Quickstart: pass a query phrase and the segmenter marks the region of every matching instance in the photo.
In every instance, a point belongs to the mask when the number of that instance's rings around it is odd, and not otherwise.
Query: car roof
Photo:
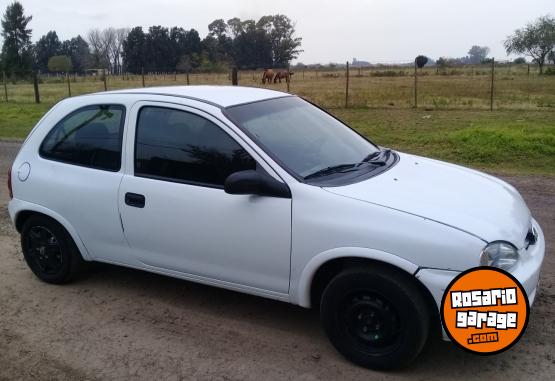
[[[105,92],[96,94],[146,94],[172,96],[192,99],[211,104],[218,107],[226,107],[280,97],[289,96],[290,94],[277,91],[251,87],[229,86],[206,86],[173,86],[127,89]]]

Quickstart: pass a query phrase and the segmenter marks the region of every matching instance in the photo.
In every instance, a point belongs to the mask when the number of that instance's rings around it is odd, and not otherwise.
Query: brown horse
[[[285,78],[286,82],[290,82],[291,76],[291,75],[295,74],[293,72],[289,72],[285,70],[281,70],[277,72],[274,77],[274,82],[275,84],[278,80],[280,84],[281,82],[281,80]]]
[[[262,81],[263,84],[267,83],[271,83],[274,77],[274,73],[272,69],[265,69],[263,74]]]

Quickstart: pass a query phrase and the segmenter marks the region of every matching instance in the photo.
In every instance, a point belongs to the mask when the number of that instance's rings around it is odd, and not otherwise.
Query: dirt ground
[[[278,302],[123,268],[103,266],[72,284],[64,286],[47,285],[37,280],[27,268],[20,252],[19,237],[9,222],[6,206],[8,198],[6,184],[7,167],[17,152],[18,143],[0,142],[0,380],[32,379],[79,380],[108,379],[128,379],[263,380],[270,379],[289,380],[363,380],[449,380],[462,379],[515,380],[555,380],[555,290],[553,281],[555,273],[554,243],[555,239],[555,179],[539,177],[504,177],[520,190],[547,235],[548,251],[543,270],[541,288],[532,312],[527,332],[518,344],[505,353],[488,357],[468,354],[439,339],[430,340],[423,353],[412,366],[401,371],[386,373],[374,372],[355,366],[341,357],[327,340],[320,326],[317,312]]]

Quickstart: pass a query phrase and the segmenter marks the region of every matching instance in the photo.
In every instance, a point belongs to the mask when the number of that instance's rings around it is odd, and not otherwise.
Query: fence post
[[[490,104],[490,111],[493,111],[494,93],[494,70],[495,60],[496,59],[492,58],[491,63],[491,85]]]
[[[69,74],[70,73],[66,72],[66,77],[68,89],[68,96],[71,97],[71,92],[70,79]]]
[[[417,63],[415,58],[414,65],[414,106],[416,110],[418,106],[418,92],[417,90],[418,86],[417,77],[418,79]]]
[[[107,70],[103,69],[103,79],[104,87],[104,91],[107,91],[107,84],[106,71]]]
[[[8,98],[7,85],[5,71],[3,73],[3,81],[5,97],[5,102],[8,102]]]
[[[145,87],[145,82],[144,67],[141,67],[142,84],[142,87]]]
[[[38,105],[40,102],[40,96],[39,91],[37,71],[33,72],[33,79],[34,89],[35,101]]]
[[[290,67],[291,66],[287,65],[287,75],[286,79],[287,91],[289,94],[290,90],[290,84],[291,78]]]
[[[345,103],[345,108],[348,108],[349,96],[349,80],[350,74],[349,67],[349,63],[347,60],[346,65],[346,84]]]
[[[233,86],[237,86],[238,84],[238,71],[236,67],[235,66],[232,70],[232,84]]]
[[[178,72],[174,71],[174,81],[177,81],[177,73]]]
[[[527,75],[529,78],[530,74],[530,64],[528,64],[527,67]]]
[[[190,85],[189,71],[187,71],[186,74],[186,81],[187,85]]]

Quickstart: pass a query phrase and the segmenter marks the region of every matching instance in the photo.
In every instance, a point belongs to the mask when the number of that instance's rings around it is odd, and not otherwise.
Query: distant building
[[[354,57],[351,66],[354,67],[370,67],[371,65],[371,63],[366,61],[360,61],[355,58]]]

